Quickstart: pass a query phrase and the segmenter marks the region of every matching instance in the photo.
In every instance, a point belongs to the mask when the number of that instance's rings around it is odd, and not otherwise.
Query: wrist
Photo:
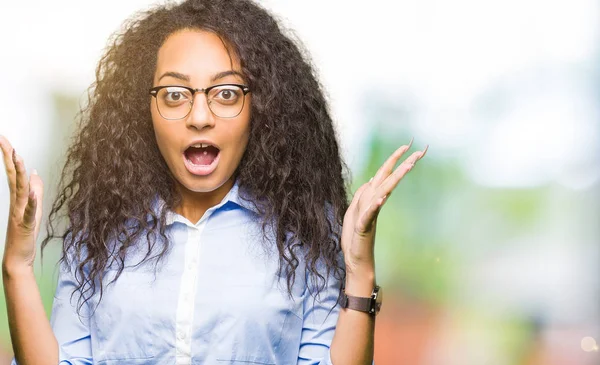
[[[347,277],[352,275],[355,276],[363,276],[367,275],[374,274],[375,270],[375,261],[373,257],[369,259],[359,259],[355,260],[351,259],[345,259],[345,266]]]
[[[354,296],[365,297],[370,297],[374,288],[376,284],[376,279],[374,271],[366,271],[361,273],[353,272],[347,274],[345,282],[345,290],[346,294]]]
[[[25,276],[30,276],[34,275],[34,271],[33,266],[25,263],[14,263],[4,260],[3,259],[2,266],[2,270],[3,280],[13,279],[18,277]]]

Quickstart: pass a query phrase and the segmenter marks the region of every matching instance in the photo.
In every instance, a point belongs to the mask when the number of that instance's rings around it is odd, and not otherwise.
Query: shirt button
[[[179,340],[184,340],[185,338],[185,334],[184,332],[180,330],[180,332],[179,330],[177,336]]]

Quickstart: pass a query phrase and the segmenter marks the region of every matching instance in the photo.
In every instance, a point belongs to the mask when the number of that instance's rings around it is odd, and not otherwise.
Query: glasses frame
[[[189,102],[190,106],[188,111],[186,115],[180,118],[167,118],[163,116],[158,105],[158,99],[157,102],[157,109],[159,113],[164,119],[171,120],[180,120],[186,118],[190,113],[193,107],[195,94],[198,93],[202,93],[206,95],[208,107],[212,114],[219,118],[228,119],[237,117],[243,111],[245,104],[245,95],[251,91],[249,87],[242,84],[230,83],[220,84],[210,86],[206,88],[194,88],[182,85],[168,85],[158,86],[154,87],[149,90],[149,94],[157,99],[158,92],[162,89],[172,87],[177,87],[185,89],[189,91],[193,95]],[[210,106],[211,102],[208,98],[208,93],[213,89],[217,87],[221,87],[224,86],[235,86],[240,88],[243,92],[243,96],[242,105],[239,112],[235,115],[230,117],[222,117],[218,115],[214,112]]]

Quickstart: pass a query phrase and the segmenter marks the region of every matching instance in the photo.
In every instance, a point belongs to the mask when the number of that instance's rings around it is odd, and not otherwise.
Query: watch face
[[[380,310],[382,305],[382,289],[381,287],[377,287],[375,298],[375,308],[377,314]]]

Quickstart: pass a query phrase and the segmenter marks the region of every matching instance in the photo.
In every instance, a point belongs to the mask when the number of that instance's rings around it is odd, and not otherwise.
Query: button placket
[[[207,220],[203,218],[198,226],[187,226],[188,232],[188,239],[186,243],[185,252],[184,266],[182,274],[179,298],[177,307],[176,322],[176,354],[178,361],[191,362],[191,340],[192,326],[194,314],[194,307],[197,277],[200,248],[200,237]]]

